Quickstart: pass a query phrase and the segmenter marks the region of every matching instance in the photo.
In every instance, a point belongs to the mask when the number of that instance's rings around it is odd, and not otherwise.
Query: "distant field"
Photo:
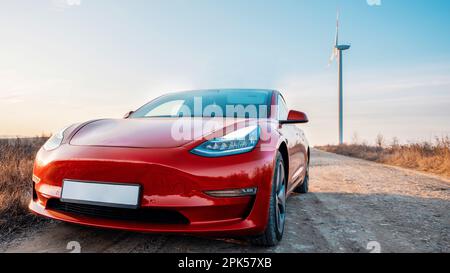
[[[46,140],[43,136],[36,138],[12,139],[0,139],[0,237],[5,236],[20,227],[32,224],[36,221],[40,221],[36,217],[29,213],[27,207],[31,197],[32,179],[32,171],[34,158],[38,150]]]
[[[365,144],[354,144],[332,145],[317,147],[316,148],[329,152],[363,159],[391,165],[417,170],[439,175],[450,179],[450,138],[445,138],[438,139],[433,143],[428,142],[418,143],[414,143],[405,145],[393,144],[389,146],[382,145],[381,143],[377,146],[372,146]]]

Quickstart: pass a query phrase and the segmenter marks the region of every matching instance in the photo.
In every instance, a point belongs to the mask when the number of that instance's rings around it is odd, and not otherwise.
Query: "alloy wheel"
[[[277,167],[276,186],[276,218],[277,230],[279,234],[282,234],[284,229],[285,220],[286,214],[286,192],[285,173],[284,168],[282,163],[280,162]]]

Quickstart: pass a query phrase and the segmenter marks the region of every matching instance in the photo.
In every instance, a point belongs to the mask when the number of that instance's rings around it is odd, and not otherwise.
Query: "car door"
[[[296,124],[283,124],[280,131],[284,138],[286,139],[289,157],[289,172],[288,179],[289,183],[288,188],[290,188],[293,183],[297,182],[300,177],[302,173],[302,164],[303,162],[302,157],[303,157],[302,153],[300,137],[300,132]],[[286,103],[284,99],[281,95],[278,95],[278,120],[287,120],[289,111],[287,107]]]
[[[297,124],[296,129],[297,127],[298,144],[299,154],[300,152],[299,160],[300,160],[299,164],[300,166],[298,171],[299,173],[299,178],[303,179],[306,173],[307,162],[308,158],[308,151],[309,145],[306,138],[304,131],[300,128],[302,126]]]

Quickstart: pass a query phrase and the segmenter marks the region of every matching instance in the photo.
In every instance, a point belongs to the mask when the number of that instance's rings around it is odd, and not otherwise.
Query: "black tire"
[[[286,184],[285,167],[282,156],[280,152],[278,152],[276,162],[273,180],[272,183],[272,194],[270,200],[269,212],[269,216],[268,223],[265,230],[263,234],[262,234],[251,239],[252,244],[259,246],[269,247],[276,246],[281,240],[283,236],[286,217]],[[279,198],[281,199],[280,195],[284,190],[284,204],[280,204]],[[283,184],[280,189],[280,184],[278,183],[279,175],[284,178],[281,179]],[[279,172],[281,169],[281,173]]]
[[[302,184],[301,184],[294,189],[295,194],[296,193],[305,194],[309,192],[309,159],[306,165],[306,172],[305,177]]]

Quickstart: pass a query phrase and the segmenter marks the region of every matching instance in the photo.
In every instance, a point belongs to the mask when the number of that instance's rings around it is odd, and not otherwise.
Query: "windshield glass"
[[[183,92],[166,95],[154,100],[140,108],[129,117],[134,118],[174,117],[223,117],[246,118],[267,118],[270,110],[270,100],[272,91],[266,90],[254,90],[234,89],[232,90],[212,90]]]

